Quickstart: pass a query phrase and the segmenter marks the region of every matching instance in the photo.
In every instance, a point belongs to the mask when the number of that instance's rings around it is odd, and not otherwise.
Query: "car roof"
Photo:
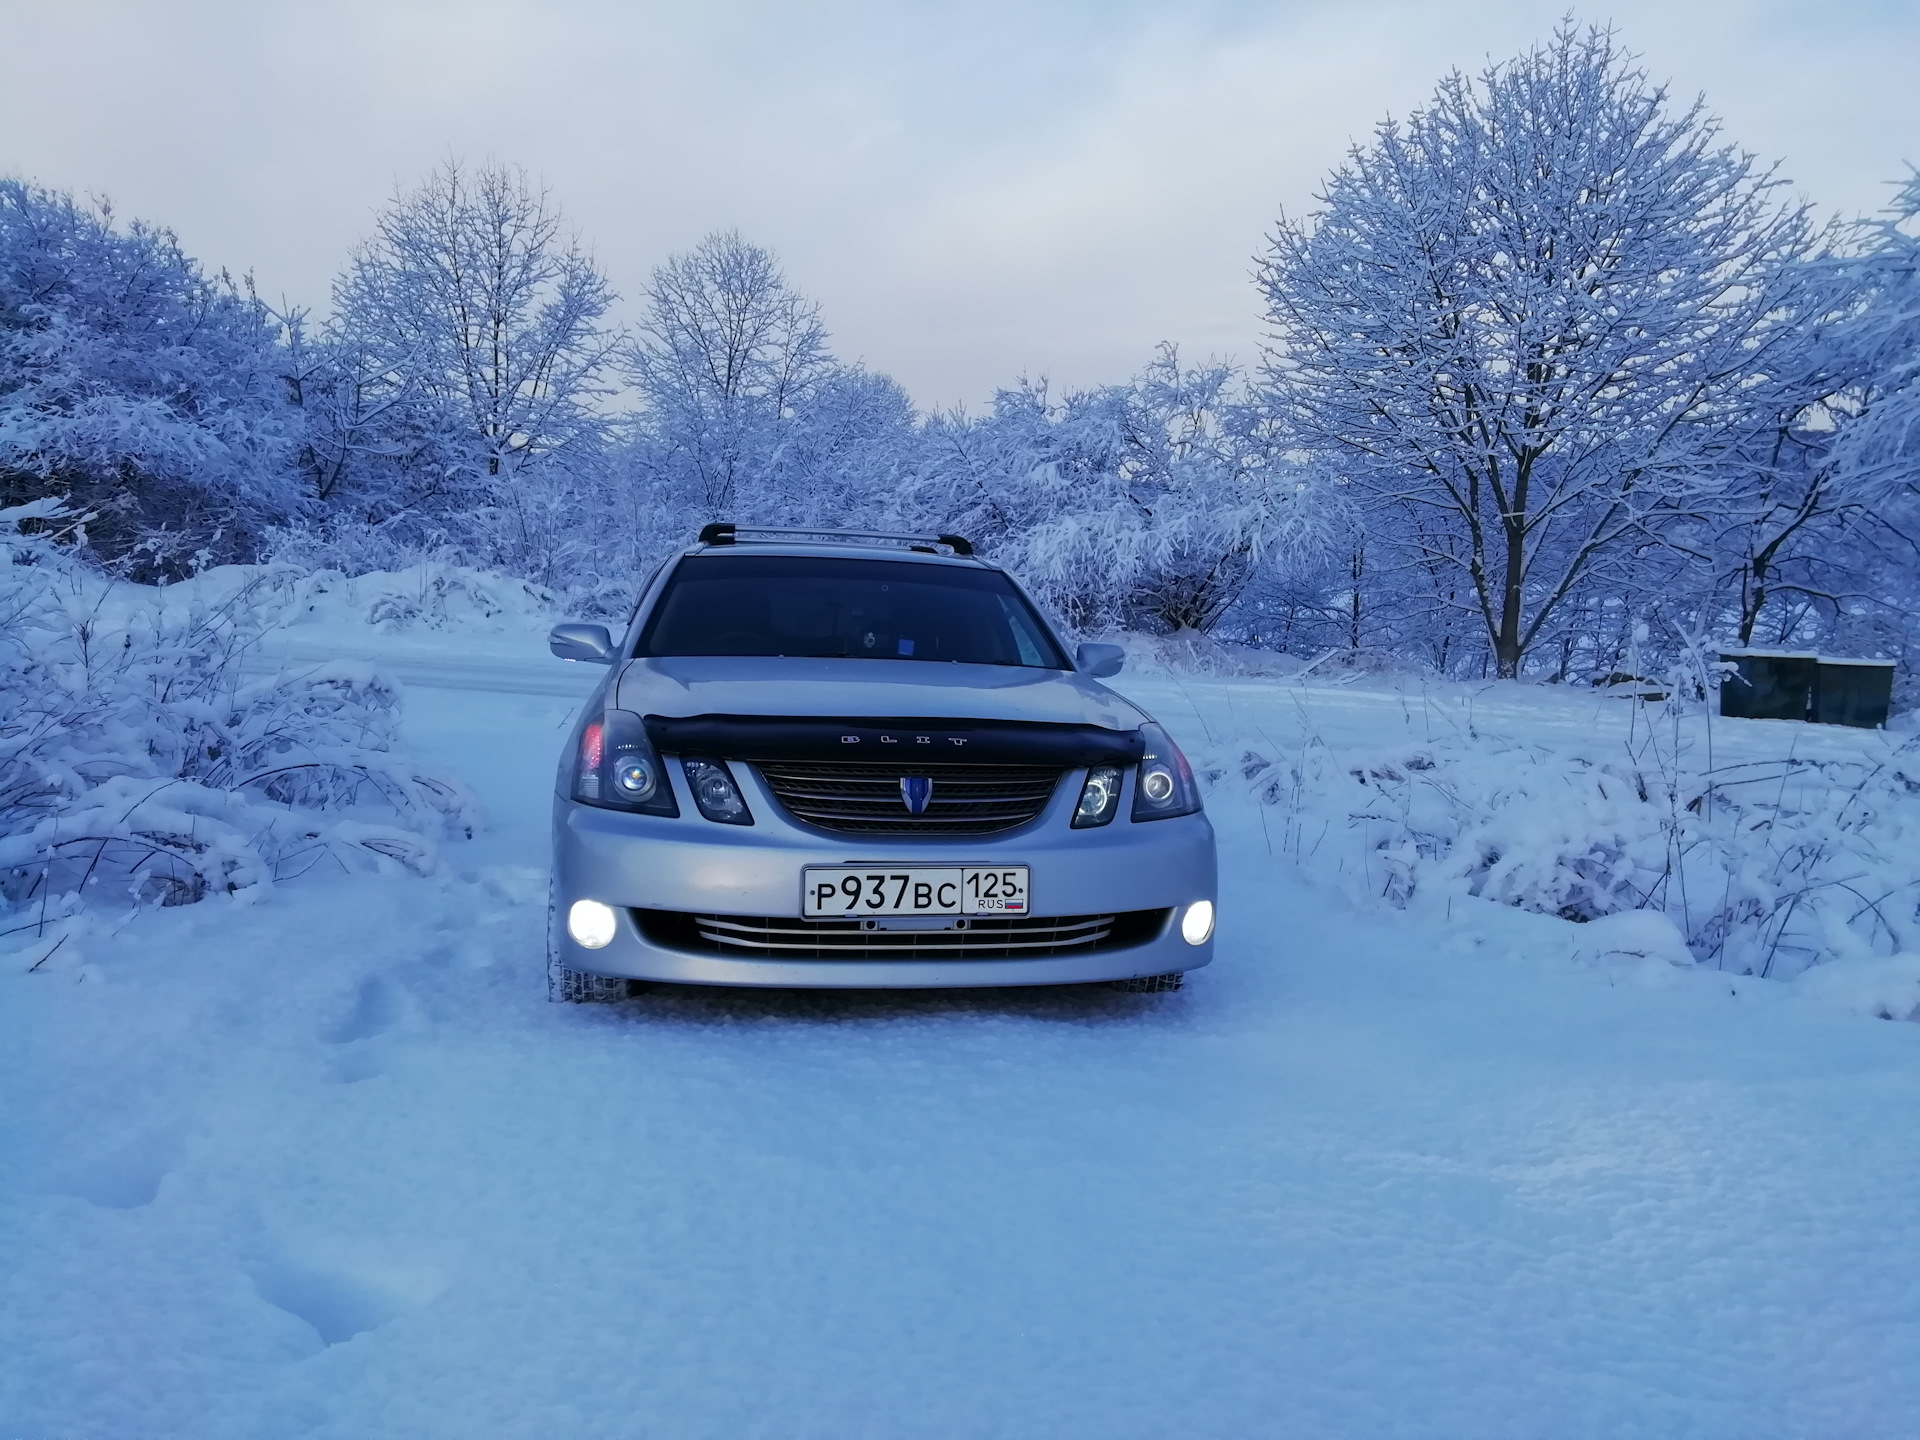
[[[1000,569],[977,557],[940,554],[893,545],[865,545],[837,542],[808,543],[801,541],[736,542],[718,544],[706,543],[694,545],[681,553],[686,556],[800,556],[900,561],[973,568]]]

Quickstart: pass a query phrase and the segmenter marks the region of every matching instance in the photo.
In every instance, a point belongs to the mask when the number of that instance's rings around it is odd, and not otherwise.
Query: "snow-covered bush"
[[[77,204],[71,196],[0,177],[0,509],[52,497],[93,513],[87,543],[99,555],[132,560],[155,573],[177,575],[199,560],[249,558],[261,527],[291,518],[301,505],[291,461],[298,419],[288,405],[270,315],[256,298],[223,275],[209,278],[164,228],[118,222],[109,207]]]
[[[1126,674],[1131,677],[1159,676],[1258,677],[1294,677],[1310,667],[1297,656],[1220,639],[1215,635],[1189,629],[1166,634],[1119,631],[1092,632],[1087,638],[1120,645],[1126,652]]]
[[[436,834],[472,832],[478,808],[462,785],[416,768],[397,744],[398,698],[391,684],[365,666],[333,664],[249,681],[240,663],[282,606],[265,580],[233,588],[216,602],[170,603],[167,592],[105,582],[55,543],[75,523],[51,501],[0,512],[0,906],[33,906],[38,919],[72,906],[80,895],[179,903],[288,876],[328,859],[353,869],[426,871],[434,865]],[[22,535],[26,520],[48,528]]]
[[[512,575],[428,559],[399,568],[350,573],[328,568],[310,569],[285,561],[271,565],[226,567],[206,572],[187,584],[209,604],[222,604],[227,596],[244,588],[261,598],[286,625],[321,623],[353,627],[363,623],[385,634],[443,630],[511,632],[535,641],[558,619],[583,612],[575,605],[580,592],[559,593]],[[628,589],[617,612],[623,619],[632,596]],[[603,608],[590,613],[613,614],[613,609]]]
[[[1338,872],[1373,896],[1404,905],[1419,896],[1469,895],[1582,923],[1643,910],[1670,919],[1696,960],[1735,972],[1787,977],[1823,961],[1920,952],[1920,877],[1912,858],[1920,844],[1920,736],[1874,735],[1785,758],[1712,760],[1704,718],[1649,706],[1655,725],[1636,723],[1626,741],[1496,734],[1477,727],[1390,747],[1356,747],[1320,738],[1289,752],[1251,748],[1216,761],[1217,784],[1235,772],[1257,800],[1286,816],[1275,836],[1287,856]]]

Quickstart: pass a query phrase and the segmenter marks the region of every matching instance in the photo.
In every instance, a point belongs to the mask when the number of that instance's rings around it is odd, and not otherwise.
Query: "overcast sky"
[[[779,253],[795,286],[822,301],[838,353],[895,375],[922,406],[983,403],[1021,373],[1072,386],[1125,378],[1166,338],[1194,356],[1254,357],[1260,336],[1251,260],[1280,209],[1301,210],[1349,143],[1427,98],[1441,73],[1512,53],[1549,34],[1565,0],[1420,3],[1052,3],[513,3],[94,3],[0,0],[0,172],[113,199],[120,213],[169,224],[208,265],[253,271],[264,294],[324,308],[330,280],[384,198],[449,154],[517,163],[544,177],[619,289],[635,295],[650,267],[714,229],[733,228]],[[1578,16],[1615,22],[1626,44],[1685,98],[1703,91],[1733,140],[1783,166],[1800,192],[1829,212],[1876,210],[1920,151],[1920,2],[1623,0]]]

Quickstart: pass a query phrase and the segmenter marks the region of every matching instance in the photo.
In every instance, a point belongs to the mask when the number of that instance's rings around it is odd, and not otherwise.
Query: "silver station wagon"
[[[1111,983],[1138,990],[1167,990],[1211,958],[1216,882],[1215,844],[1188,761],[1152,717],[1098,682],[1122,667],[1119,647],[1084,643],[1072,655],[1013,578],[973,556],[965,539],[759,529],[715,524],[650,578],[620,643],[599,625],[558,625],[549,639],[554,655],[611,667],[576,722],[560,763],[554,811],[548,993],[564,1002],[623,998],[634,981],[773,987],[955,987]]]

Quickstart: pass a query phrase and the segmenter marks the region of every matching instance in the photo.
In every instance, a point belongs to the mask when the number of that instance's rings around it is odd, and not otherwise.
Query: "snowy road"
[[[1220,959],[1172,997],[1065,990],[904,996],[674,992],[607,1009],[548,1006],[539,977],[547,792],[562,725],[585,676],[502,654],[382,656],[407,682],[411,741],[479,789],[493,824],[424,881],[312,876],[259,897],[148,914],[34,977],[6,974],[0,1088],[0,1435],[28,1440],[263,1437],[1550,1436],[1885,1437],[1920,1433],[1920,1276],[1912,1237],[1920,1195],[1920,1030],[1809,1006],[1777,985],[1571,960],[1578,927],[1477,902],[1443,911],[1373,907],[1290,864],[1272,813],[1226,783],[1210,802],[1224,860]],[[1266,681],[1122,681],[1197,750],[1299,743],[1305,690]],[[1417,721],[1397,696],[1312,690],[1316,733],[1354,737]],[[1594,722],[1558,697],[1492,700],[1540,727]]]

